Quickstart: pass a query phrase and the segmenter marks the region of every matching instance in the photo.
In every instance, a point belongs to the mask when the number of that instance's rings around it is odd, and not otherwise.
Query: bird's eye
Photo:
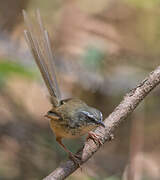
[[[82,111],[83,117],[85,115],[86,120],[90,122],[93,121],[91,122],[95,122],[95,119],[93,115],[86,111]]]
[[[87,117],[88,119],[88,121],[93,122],[95,122],[95,119],[91,117]]]

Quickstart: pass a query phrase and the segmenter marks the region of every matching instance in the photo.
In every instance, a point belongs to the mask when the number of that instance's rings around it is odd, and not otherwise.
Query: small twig
[[[113,133],[115,129],[119,126],[121,122],[129,116],[143,99],[144,99],[146,95],[148,95],[151,90],[157,86],[160,82],[160,65],[159,67],[149,74],[149,76],[142,81],[137,87],[132,90],[126,95],[122,101],[109,116],[104,120],[106,128],[98,127],[95,131],[96,134],[101,137],[101,140],[104,144],[106,141],[110,141],[113,137]],[[75,165],[73,161],[69,160],[65,164],[61,165],[56,169],[48,176],[43,180],[63,180],[76,170],[79,166]],[[92,155],[101,147],[97,144],[95,144],[93,140],[89,139],[85,144],[83,149],[77,153],[80,155],[80,153],[82,157],[81,164],[82,164],[92,157]]]

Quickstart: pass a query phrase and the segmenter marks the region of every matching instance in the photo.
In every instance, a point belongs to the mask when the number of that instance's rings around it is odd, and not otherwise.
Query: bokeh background
[[[105,117],[118,105],[124,95],[146,76],[152,70],[159,65],[160,59],[160,0],[56,0],[52,1],[46,0],[0,0],[0,180],[36,180],[41,179],[46,176],[67,159],[67,156],[55,141],[55,137],[52,133],[47,120],[44,116],[51,106],[46,88],[25,42],[23,32],[25,28],[22,15],[22,9],[26,9],[32,20],[34,17],[35,9],[39,8],[45,25],[49,31],[51,38],[57,71],[58,79],[62,93],[64,98],[73,97],[78,97],[87,102],[88,104],[100,109]],[[160,179],[160,124],[159,120],[160,114],[160,89],[159,87],[151,93],[120,128],[116,131],[114,141],[105,144],[83,167],[83,171],[78,170],[67,179],[72,180],[156,180]],[[65,140],[64,143],[74,152],[82,146],[85,139],[85,137],[78,140]]]

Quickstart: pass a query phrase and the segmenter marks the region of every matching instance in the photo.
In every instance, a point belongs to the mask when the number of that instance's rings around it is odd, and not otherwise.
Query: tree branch
[[[160,83],[160,65],[159,67],[149,74],[149,76],[142,81],[137,87],[132,90],[126,95],[122,101],[108,117],[104,121],[106,128],[98,127],[95,131],[96,134],[101,137],[101,141],[104,143],[111,140],[113,136],[112,134],[122,121],[128,117],[138,105],[145,97],[152,90]],[[61,165],[43,180],[63,180],[77,169],[78,169],[78,166],[74,164],[74,162],[70,160],[64,163],[66,164]],[[85,163],[86,161],[92,157],[92,155],[101,147],[97,144],[95,144],[93,140],[89,139],[85,144],[83,148],[77,154],[82,156],[81,164]]]

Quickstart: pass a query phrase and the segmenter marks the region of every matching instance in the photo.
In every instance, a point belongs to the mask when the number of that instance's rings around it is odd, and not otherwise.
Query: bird
[[[39,69],[49,93],[52,107],[45,115],[49,120],[51,128],[56,137],[56,140],[63,149],[68,153],[70,158],[76,163],[78,163],[77,159],[78,159],[77,155],[72,153],[62,142],[62,139],[71,139],[80,137],[88,133],[88,138],[92,138],[95,141],[101,144],[101,142],[99,138],[93,131],[96,127],[101,126],[105,127],[105,124],[103,122],[103,116],[101,112],[97,109],[88,105],[83,101],[77,98],[62,99],[60,89],[57,80],[53,54],[50,40],[48,31],[44,27],[39,10],[36,11],[36,14],[38,29],[39,32],[35,32],[35,28],[31,22],[27,12],[23,10],[24,21],[26,25],[26,29],[24,31],[25,38],[32,55]]]

